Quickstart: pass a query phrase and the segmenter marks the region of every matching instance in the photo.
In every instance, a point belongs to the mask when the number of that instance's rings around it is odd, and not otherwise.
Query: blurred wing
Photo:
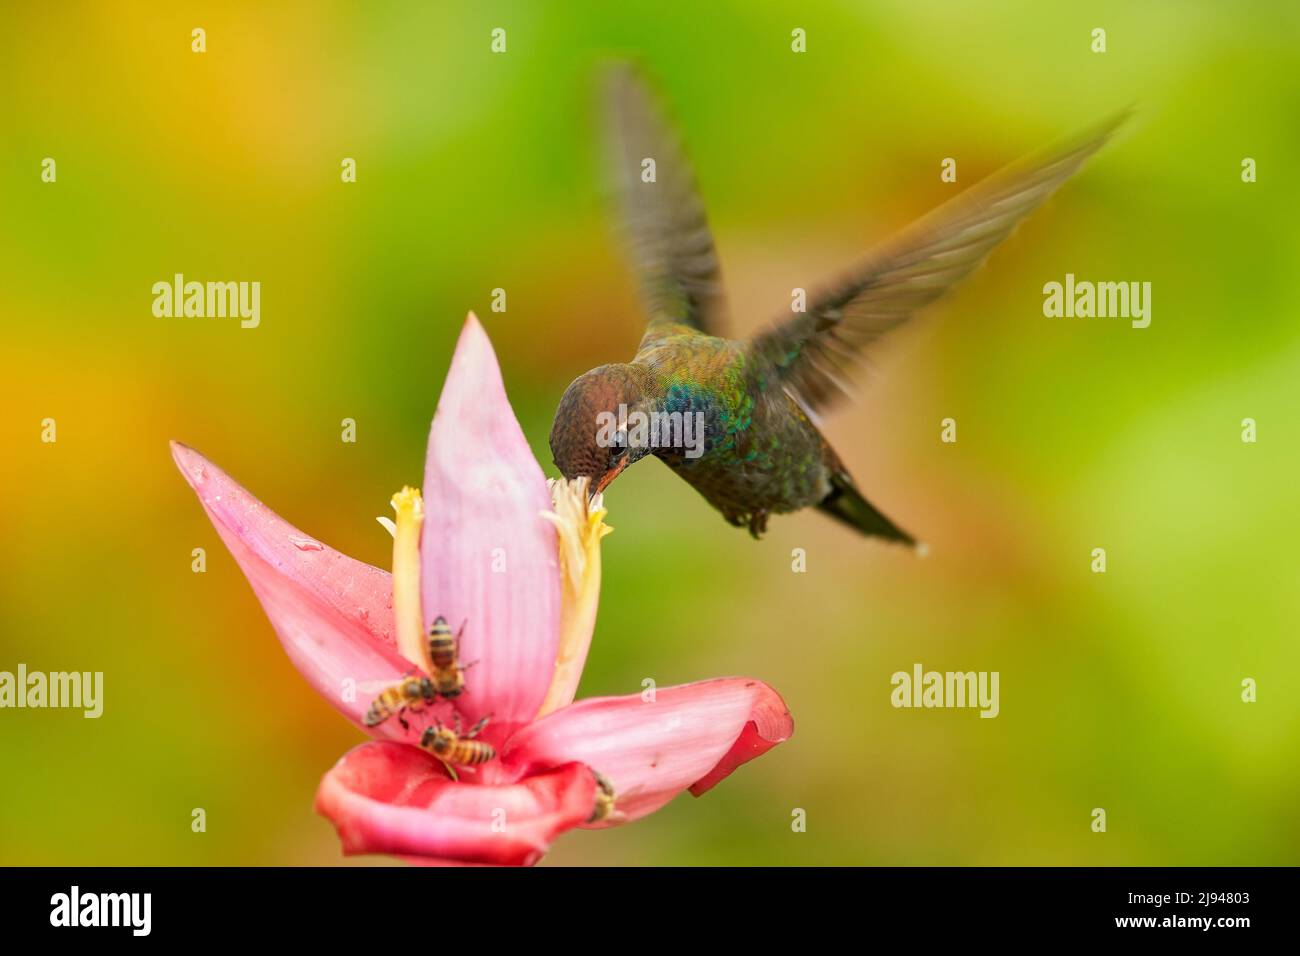
[[[1015,163],[988,177],[914,223],[887,242],[839,284],[816,296],[805,311],[753,339],[749,351],[764,367],[775,368],[778,379],[811,409],[822,407],[846,391],[845,383],[867,347],[971,273],[1014,228],[1073,174],[1106,141],[1127,116],[1126,112],[1043,156]]]
[[[679,139],[666,123],[644,84],[630,66],[611,69],[606,80],[610,156],[609,161],[619,199],[626,238],[637,272],[650,322],[684,322],[710,334],[717,334],[725,308],[718,261],[702,203],[696,191],[694,175],[681,148]],[[653,161],[653,181],[646,167]]]

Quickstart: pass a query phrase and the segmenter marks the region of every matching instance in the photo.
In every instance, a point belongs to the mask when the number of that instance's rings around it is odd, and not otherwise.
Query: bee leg
[[[405,713],[405,709],[398,712],[397,716],[399,722],[405,731],[409,732],[410,728],[409,722],[406,720]]]
[[[459,779],[456,770],[445,760],[435,755],[436,759],[441,763],[447,772],[450,778],[454,782],[458,782]]]
[[[491,714],[482,718],[472,727],[470,731],[463,735],[463,739],[474,739],[484,728],[488,724]]]

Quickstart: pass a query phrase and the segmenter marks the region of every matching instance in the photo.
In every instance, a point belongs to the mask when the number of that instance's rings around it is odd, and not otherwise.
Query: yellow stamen
[[[428,671],[427,648],[424,632],[420,593],[420,541],[424,512],[421,492],[408,486],[392,496],[391,502],[396,514],[393,554],[393,605],[396,645],[400,654],[410,662]]]
[[[600,494],[587,498],[588,479],[584,477],[571,481],[560,479],[550,481],[554,511],[541,515],[557,528],[562,587],[561,632],[553,678],[546,697],[538,713],[539,718],[572,702],[584,667],[595,622],[601,579],[600,540],[613,530],[603,520],[607,513]]]

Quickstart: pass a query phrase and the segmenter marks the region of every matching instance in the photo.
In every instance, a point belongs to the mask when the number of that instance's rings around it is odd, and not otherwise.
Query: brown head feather
[[[606,483],[627,463],[620,460],[628,457],[629,449],[610,446],[599,441],[603,417],[607,413],[617,418],[621,404],[629,411],[646,410],[649,402],[650,371],[644,367],[631,364],[610,364],[591,370],[573,381],[566,390],[558,406],[550,436],[550,445],[556,466],[566,478],[591,477],[593,491],[603,479]],[[640,457],[633,449],[633,457]]]

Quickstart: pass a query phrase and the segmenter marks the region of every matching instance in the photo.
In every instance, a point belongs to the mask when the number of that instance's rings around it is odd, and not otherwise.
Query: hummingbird
[[[874,343],[974,271],[1000,242],[1108,140],[1127,114],[1122,114],[1060,145],[991,174],[883,242],[839,278],[807,296],[805,310],[788,314],[745,342],[724,336],[725,301],[716,251],[694,175],[675,132],[636,70],[623,65],[608,72],[605,86],[609,157],[627,241],[649,321],[632,361],[602,365],[574,379],[560,399],[549,438],[555,465],[566,478],[588,477],[590,494],[602,492],[629,466],[652,454],[699,492],[729,522],[760,538],[771,515],[813,507],[859,532],[921,549],[914,538],[868,501],[818,427],[816,416],[846,396],[850,377]],[[673,439],[699,422],[694,447]]]

